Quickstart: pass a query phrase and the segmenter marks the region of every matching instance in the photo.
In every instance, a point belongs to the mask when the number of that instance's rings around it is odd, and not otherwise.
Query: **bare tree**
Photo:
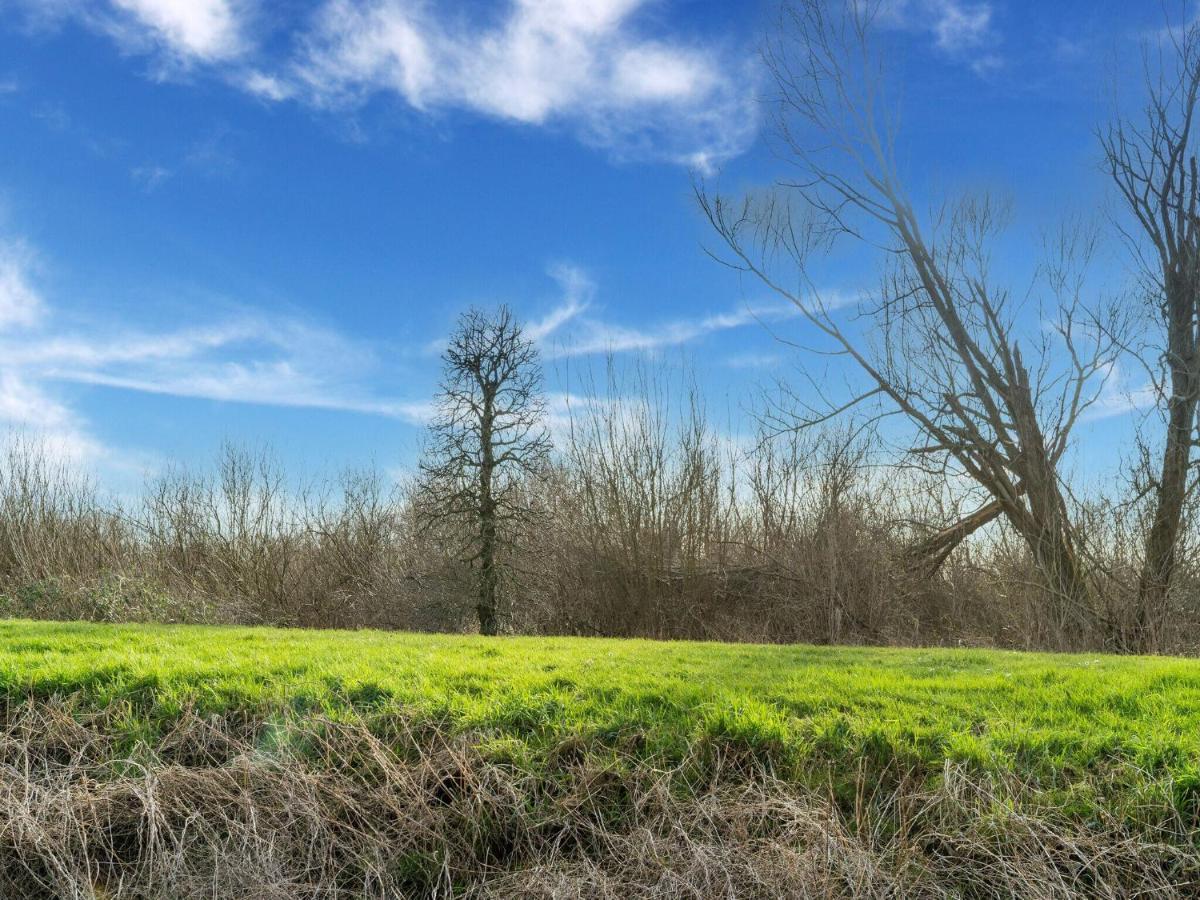
[[[1200,388],[1200,182],[1192,135],[1200,93],[1200,22],[1165,30],[1163,40],[1145,56],[1146,103],[1137,120],[1119,117],[1100,134],[1107,168],[1133,220],[1124,232],[1137,255],[1158,326],[1158,362],[1151,369],[1165,423],[1161,460],[1148,488],[1152,505],[1137,598],[1126,642],[1129,649],[1151,653],[1160,648],[1168,599],[1184,525],[1184,509],[1190,490]]]
[[[990,249],[1007,224],[1007,207],[989,196],[968,195],[923,217],[913,208],[897,160],[895,113],[873,35],[882,0],[793,0],[786,2],[763,53],[776,89],[776,131],[781,151],[798,174],[766,193],[732,201],[698,188],[702,207],[731,254],[722,261],[754,276],[792,304],[831,346],[826,352],[850,364],[865,388],[847,399],[818,397],[800,424],[814,424],[866,403],[876,404],[877,416],[901,415],[917,434],[911,452],[925,466],[965,475],[982,488],[1026,544],[1054,601],[1051,607],[1061,641],[1068,644],[1097,609],[1058,470],[1075,424],[1094,399],[1116,353],[1117,323],[1083,303],[1083,273],[1095,247],[1094,232],[1081,224],[1049,242],[1050,259],[1028,301],[999,284],[991,270]],[[813,262],[840,235],[883,249],[889,263],[876,298],[860,300],[861,318],[848,324],[814,283]],[[1021,342],[1020,324],[1034,322]]]
[[[548,461],[551,442],[544,425],[545,409],[539,354],[507,307],[502,306],[491,316],[475,308],[463,314],[444,354],[444,373],[438,400],[438,414],[430,429],[430,441],[420,468],[426,480],[427,522],[467,521],[467,561],[478,566],[476,609],[481,633],[496,634],[499,628],[499,560],[503,542],[532,515],[521,480],[540,473]]]

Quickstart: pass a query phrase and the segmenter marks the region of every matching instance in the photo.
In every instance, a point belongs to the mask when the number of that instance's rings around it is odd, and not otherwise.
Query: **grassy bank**
[[[8,622],[0,624],[0,690],[11,700],[71,696],[79,709],[128,708],[128,736],[152,742],[185,708],[201,715],[237,713],[266,717],[280,713],[403,718],[455,731],[471,730],[512,738],[538,750],[573,737],[601,745],[639,746],[641,755],[674,763],[689,756],[698,741],[716,739],[744,745],[791,778],[828,763],[850,767],[896,760],[936,772],[948,761],[987,770],[1062,779],[1082,778],[1126,765],[1148,774],[1190,778],[1200,770],[1200,662],[1176,659],[1028,654],[979,650],[915,650],[760,646],[591,639],[486,639],[459,636],[257,629]]]
[[[299,891],[294,873],[282,879],[301,895],[348,896],[404,890],[415,896],[479,891],[517,873],[546,873],[603,896],[608,874],[599,859],[628,857],[612,843],[651,828],[642,844],[730,816],[745,802],[788,805],[764,831],[745,823],[708,837],[706,854],[745,846],[802,856],[836,837],[845,860],[865,853],[855,872],[825,872],[823,892],[1004,895],[1015,885],[1046,884],[1045,896],[1119,895],[1128,889],[1191,890],[1197,857],[1196,822],[1200,809],[1200,663],[1191,660],[1026,654],[988,651],[789,647],[576,639],[486,639],[458,636],[8,622],[0,624],[0,691],[7,699],[6,763],[11,779],[108,786],[181,772],[229,779],[238,803],[293,804],[250,790],[258,776],[305,773],[307,790],[402,791],[394,799],[403,809],[426,808],[434,818],[400,865],[355,843],[354,862],[322,863],[323,880]],[[155,865],[143,834],[132,851],[109,847],[86,880],[111,892],[114,873]],[[120,828],[137,834],[149,827],[143,798]],[[617,897],[651,876],[626,874],[612,883]],[[764,883],[764,897],[782,887],[758,870],[742,884]],[[160,845],[180,848],[181,835],[165,825]],[[685,866],[664,849],[662,872]],[[396,825],[361,821],[354,832]],[[809,830],[794,831],[798,807]],[[39,816],[26,790],[26,816]]]

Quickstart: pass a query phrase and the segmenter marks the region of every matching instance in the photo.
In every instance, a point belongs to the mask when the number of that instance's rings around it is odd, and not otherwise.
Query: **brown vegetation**
[[[950,769],[933,789],[900,774],[887,788],[863,780],[853,798],[842,799],[779,781],[769,771],[733,757],[710,764],[706,783],[681,783],[681,772],[612,764],[565,747],[556,777],[539,777],[481,757],[467,735],[453,738],[396,725],[382,737],[360,724],[311,718],[269,723],[183,717],[167,737],[131,761],[114,752],[119,721],[46,703],[6,709],[0,736],[0,895],[27,898],[124,898],[545,897],[944,897],[1117,898],[1138,895],[1188,897],[1200,869],[1200,856],[1172,822],[1132,830],[1120,821],[1076,822],[1051,810],[1023,807],[1020,784],[984,783]]]
[[[996,521],[956,546],[937,570],[912,566],[911,553],[980,502],[969,492],[951,499],[931,476],[880,464],[888,456],[870,438],[847,430],[771,432],[736,441],[715,426],[695,392],[645,365],[624,372],[610,366],[606,381],[585,391],[563,424],[554,461],[546,471],[517,485],[535,516],[500,557],[505,630],[516,632],[789,642],[984,645],[1025,648],[1111,647],[1109,627],[1069,630],[1046,606],[1028,546]],[[113,504],[30,442],[15,442],[0,461],[0,602],[5,615],[107,621],[203,622],[470,631],[477,620],[477,561],[462,558],[460,524],[444,518],[432,530],[422,518],[421,480],[398,486],[374,471],[348,472],[326,484],[293,485],[268,453],[228,448],[210,472],[173,471],[152,479],[135,505]],[[1074,514],[1086,524],[1087,558],[1100,586],[1089,620],[1116,623],[1135,616],[1140,524],[1116,506],[1082,503]],[[1190,651],[1200,612],[1195,576],[1186,567],[1173,589],[1161,650]]]

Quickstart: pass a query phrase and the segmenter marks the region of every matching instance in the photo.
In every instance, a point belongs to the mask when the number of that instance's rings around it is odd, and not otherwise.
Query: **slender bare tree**
[[[1145,52],[1146,101],[1138,117],[1117,117],[1100,135],[1107,168],[1133,221],[1123,231],[1138,260],[1157,327],[1157,361],[1150,366],[1165,424],[1161,458],[1147,488],[1152,505],[1135,608],[1125,640],[1129,650],[1153,652],[1160,648],[1168,607],[1168,597],[1184,527],[1184,511],[1193,481],[1193,457],[1200,400],[1200,178],[1193,141],[1200,87],[1200,23],[1165,28],[1162,39]]]
[[[478,567],[476,609],[481,633],[496,634],[500,626],[500,554],[516,529],[533,515],[521,480],[540,474],[547,463],[552,442],[544,425],[546,408],[537,346],[523,336],[521,327],[509,309],[503,305],[492,316],[475,308],[463,314],[445,352],[443,377],[438,405],[421,469],[425,482],[425,517],[428,524],[453,520],[467,523],[467,561]]]
[[[965,475],[982,488],[1029,548],[1052,599],[1050,617],[1064,646],[1077,639],[1081,624],[1097,616],[1094,589],[1082,562],[1058,468],[1079,417],[1093,401],[1118,350],[1108,314],[1084,304],[1083,273],[1095,247],[1094,232],[1085,226],[1070,227],[1048,245],[1050,262],[1042,268],[1037,292],[1015,297],[991,272],[991,248],[1007,224],[1007,206],[986,195],[967,195],[923,217],[913,208],[897,159],[896,112],[874,36],[883,0],[786,0],[763,53],[776,90],[775,132],[782,154],[797,174],[764,193],[730,201],[699,185],[699,202],[729,251],[722,261],[754,276],[792,304],[866,384],[850,399],[819,399],[801,424],[820,422],[865,403],[875,403],[878,416],[901,415],[915,431],[914,458]],[[877,296],[859,300],[861,318],[849,321],[816,286],[812,265],[842,235],[883,250],[888,265]]]

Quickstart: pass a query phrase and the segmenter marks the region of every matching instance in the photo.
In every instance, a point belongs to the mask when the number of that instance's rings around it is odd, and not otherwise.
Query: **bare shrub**
[[[541,586],[542,631],[770,641],[873,642],[937,640],[944,610],[929,611],[929,600],[941,592],[941,578],[915,581],[900,563],[912,516],[927,514],[919,484],[891,477],[880,467],[872,442],[848,430],[761,432],[749,439],[718,431],[686,373],[677,379],[644,363],[624,370],[609,361],[601,388],[585,375],[582,399],[572,408],[563,461],[546,487],[548,565],[531,582]]]
[[[300,510],[297,522],[305,537],[299,578],[295,587],[297,606],[304,611],[303,619],[317,627],[415,627],[421,614],[408,586],[415,568],[411,538],[416,530],[401,487],[392,483],[376,469],[343,471],[334,482],[311,489],[297,500]]]
[[[0,575],[8,581],[18,583],[47,582],[54,579],[74,579],[121,568],[136,548],[118,510],[103,504],[94,485],[75,470],[67,460],[56,458],[47,444],[19,435],[11,435],[0,453]]]
[[[710,568],[722,566],[726,556],[726,485],[718,443],[694,387],[684,386],[678,407],[672,402],[673,388],[644,365],[622,372],[610,361],[603,390],[589,381],[581,410],[572,416],[564,450],[565,460],[555,506],[560,515],[553,568],[559,573],[557,594],[577,608],[558,608],[562,622],[609,634],[668,636],[703,635],[705,617],[697,606],[710,602]]]
[[[303,618],[288,587],[297,561],[296,544],[302,539],[293,526],[294,510],[290,508],[282,470],[267,451],[254,452],[227,445],[222,451],[213,474],[173,470],[150,482],[139,522],[148,551],[167,583],[201,595],[217,605],[217,618],[233,617],[252,622],[300,624]]]

